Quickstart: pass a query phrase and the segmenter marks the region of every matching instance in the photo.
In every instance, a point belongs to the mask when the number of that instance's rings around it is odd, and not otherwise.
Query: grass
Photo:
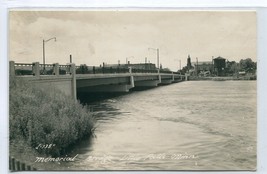
[[[54,88],[40,88],[23,80],[14,78],[10,78],[9,107],[9,131],[10,145],[14,145],[22,141],[26,143],[30,147],[35,150],[39,144],[56,144],[51,148],[39,149],[36,151],[40,154],[44,154],[53,156],[57,156],[65,154],[67,150],[80,140],[87,136],[92,136],[94,129],[94,119],[88,110],[75,100]]]

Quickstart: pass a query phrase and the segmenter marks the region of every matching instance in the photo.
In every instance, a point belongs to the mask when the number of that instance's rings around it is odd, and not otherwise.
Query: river
[[[74,162],[65,163],[60,166],[60,169],[67,170],[252,170],[256,168],[256,130],[257,126],[256,109],[257,97],[256,81],[188,81],[141,91],[134,91],[124,95],[118,96],[100,101],[87,103],[97,120],[97,127],[95,131],[95,137],[82,142],[73,150],[72,155],[79,154]]]

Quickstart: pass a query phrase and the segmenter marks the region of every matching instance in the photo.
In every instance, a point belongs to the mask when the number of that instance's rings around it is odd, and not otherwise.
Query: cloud
[[[20,62],[42,61],[42,40],[57,36],[57,42],[51,41],[45,44],[47,62],[50,63],[58,62],[63,64],[69,62],[69,55],[73,54],[73,61],[77,64],[100,65],[102,62],[115,63],[120,59],[123,63],[127,56],[134,56],[130,62],[143,62],[146,56],[152,63],[156,63],[156,53],[153,51],[148,51],[148,47],[159,48],[160,50],[161,63],[165,66],[178,70],[178,61],[172,61],[180,58],[185,65],[188,53],[193,57],[197,57],[201,60],[210,60],[212,56],[222,56],[231,59],[237,60],[242,58],[249,57],[256,59],[256,16],[255,12],[245,12],[237,11],[233,12],[191,11],[133,11],[129,12],[125,11],[20,11],[12,11],[10,14],[10,58]]]

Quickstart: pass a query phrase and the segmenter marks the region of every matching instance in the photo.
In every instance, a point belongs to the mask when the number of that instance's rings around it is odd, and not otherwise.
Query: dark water
[[[95,132],[96,137],[82,143],[74,149],[73,154],[79,154],[78,158],[73,162],[61,165],[59,169],[82,170],[250,170],[256,168],[256,81],[189,81],[156,88],[149,90],[132,92],[128,94],[88,104],[97,119],[97,128]]]

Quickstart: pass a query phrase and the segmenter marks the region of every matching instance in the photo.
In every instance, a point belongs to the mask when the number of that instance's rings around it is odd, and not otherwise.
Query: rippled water
[[[96,137],[82,143],[74,149],[73,154],[79,154],[78,158],[73,162],[62,165],[63,168],[74,170],[250,170],[256,168],[256,81],[189,81],[142,91],[135,91],[125,95],[93,103],[88,104],[97,119],[97,128],[95,132]]]

